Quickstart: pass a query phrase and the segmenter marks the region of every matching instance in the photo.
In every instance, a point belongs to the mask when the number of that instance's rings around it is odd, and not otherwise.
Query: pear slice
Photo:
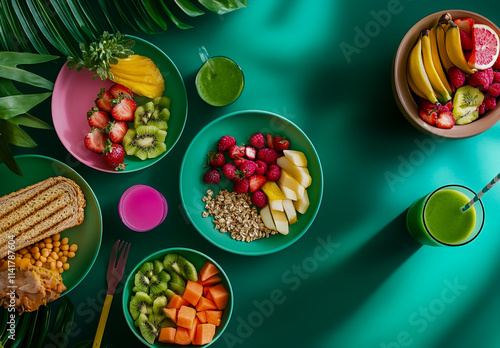
[[[289,227],[288,220],[285,213],[280,211],[272,210],[271,208],[271,213],[273,218],[276,229],[280,234],[287,235],[289,232]]]
[[[303,195],[303,191],[306,189],[285,170],[281,170],[281,175],[278,181],[277,180],[278,185],[285,195],[287,199],[290,199],[296,201],[298,196]],[[293,194],[289,192],[292,190]]]
[[[297,201],[295,201],[293,202],[296,210],[301,214],[305,214],[310,204],[309,198],[307,192],[307,190],[304,190],[304,192],[300,197],[299,195]]]
[[[299,151],[286,149],[288,150],[283,150],[283,154],[294,164],[299,167],[307,167],[307,159],[303,153]]]
[[[285,213],[287,217],[289,224],[293,224],[297,222],[297,215],[295,207],[292,200],[286,199],[282,201],[282,204],[284,208]]]
[[[267,228],[272,230],[276,230],[276,227],[273,221],[273,220],[269,206],[270,205],[267,205],[260,210],[260,215],[264,224]]]
[[[300,184],[306,188],[311,185],[312,179],[307,168],[303,167],[299,167],[290,161],[286,156],[281,156],[283,157],[278,158],[277,163],[278,166],[286,171],[296,179]]]
[[[274,210],[283,212],[284,210],[283,203],[282,205],[283,200],[269,200],[268,204],[269,204],[271,210]]]

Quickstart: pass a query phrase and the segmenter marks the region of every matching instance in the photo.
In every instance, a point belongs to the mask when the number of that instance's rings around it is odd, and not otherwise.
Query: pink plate
[[[95,153],[87,149],[84,144],[84,139],[90,130],[87,120],[86,114],[95,105],[94,101],[97,97],[97,95],[103,87],[107,90],[114,83],[109,80],[103,81],[99,78],[93,80],[94,72],[89,72],[86,68],[79,72],[75,70],[71,70],[64,64],[56,80],[53,93],[52,110],[53,120],[55,129],[60,140],[64,146],[74,157],[87,166],[103,171],[111,172],[115,172],[105,165],[100,154]]]

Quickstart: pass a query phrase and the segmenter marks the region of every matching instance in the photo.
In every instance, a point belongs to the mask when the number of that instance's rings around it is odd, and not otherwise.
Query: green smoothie
[[[465,212],[461,212],[461,208],[470,200],[474,193],[466,188],[461,186],[453,186],[449,185],[439,189],[414,202],[408,211],[407,218],[407,226],[410,233],[415,239],[424,244],[437,246],[444,245],[452,245],[450,246],[462,245],[470,241],[478,234],[481,229],[484,217],[484,213],[482,209],[482,205],[479,207],[481,215],[478,220],[476,209],[480,204],[473,206]]]
[[[242,91],[244,84],[244,79],[242,71],[236,63],[230,59],[225,57],[214,57],[209,59],[211,60],[214,72],[209,65],[208,59],[201,67],[197,74],[195,83],[200,97],[208,104],[216,106],[224,106],[232,103],[238,98]]]

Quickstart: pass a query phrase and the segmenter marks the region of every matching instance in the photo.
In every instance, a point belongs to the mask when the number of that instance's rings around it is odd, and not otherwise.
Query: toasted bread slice
[[[84,208],[86,204],[82,190],[73,180],[59,176],[50,178],[0,198],[0,258],[6,257],[9,251],[14,252],[67,229],[82,223],[84,218]]]

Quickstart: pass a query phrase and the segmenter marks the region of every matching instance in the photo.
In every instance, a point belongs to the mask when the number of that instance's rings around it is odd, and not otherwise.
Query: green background
[[[487,218],[483,232],[472,244],[455,249],[421,247],[408,236],[405,227],[405,210],[417,198],[442,185],[454,183],[468,186],[477,191],[499,171],[498,153],[500,129],[498,125],[474,138],[453,141],[432,138],[413,129],[396,108],[391,89],[391,64],[399,42],[410,27],[421,18],[436,11],[453,8],[475,11],[500,24],[500,2],[446,1],[371,1],[249,0],[249,7],[223,16],[210,13],[194,19],[184,19],[195,27],[184,31],[171,27],[162,34],[151,36],[127,32],[147,39],[166,52],[180,70],[187,88],[189,108],[188,119],[183,135],[173,150],[157,164],[140,172],[118,175],[99,172],[78,163],[66,151],[53,131],[30,131],[40,146],[27,150],[15,149],[15,153],[35,153],[53,157],[73,167],[93,188],[102,208],[104,232],[101,250],[91,273],[68,295],[77,308],[70,343],[93,338],[105,295],[105,273],[112,244],[119,238],[132,242],[126,273],[142,258],[160,249],[180,246],[200,250],[218,261],[231,279],[235,296],[233,317],[225,333],[212,347],[456,347],[500,347],[500,305],[500,247],[499,188],[495,188],[483,198]],[[224,114],[245,109],[259,109],[281,114],[298,125],[314,143],[322,162],[325,186],[322,206],[310,230],[296,243],[284,250],[267,256],[247,257],[227,253],[210,244],[190,225],[183,212],[178,189],[179,167],[186,147],[202,126]],[[197,50],[203,44],[212,55],[227,55],[239,63],[245,74],[246,84],[241,97],[233,104],[223,108],[209,107],[197,96],[194,84],[195,74],[201,63]],[[151,232],[140,234],[127,229],[120,221],[117,210],[119,196],[133,184],[148,184],[162,192],[169,203],[169,213],[163,224]],[[126,325],[121,306],[121,290],[119,286],[102,341],[118,347],[141,346]],[[354,46],[357,29],[372,34],[355,53],[348,56],[341,51],[342,42]],[[63,59],[45,65],[42,75],[54,81]],[[32,113],[50,122],[50,104],[47,100]],[[395,11],[380,25],[374,25],[376,16],[389,7]]]

